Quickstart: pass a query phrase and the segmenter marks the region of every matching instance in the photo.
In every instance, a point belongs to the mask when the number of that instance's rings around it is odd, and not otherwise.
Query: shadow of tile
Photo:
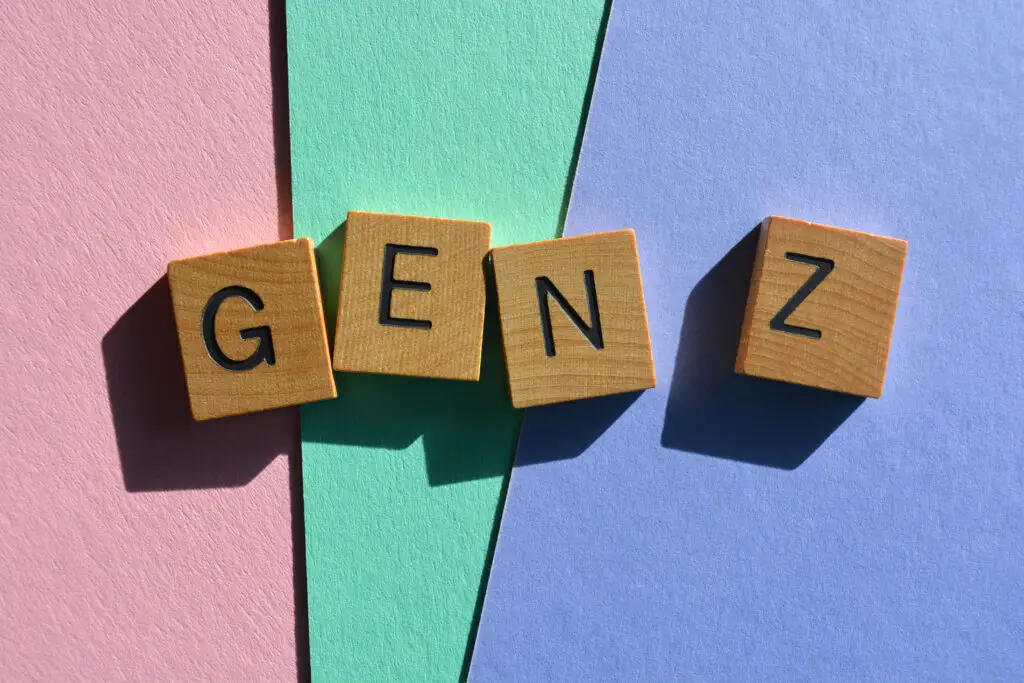
[[[632,392],[532,408],[527,411],[515,461],[517,467],[573,458],[579,456],[624,414],[643,392]]]
[[[183,490],[242,486],[252,480],[278,455],[290,453],[294,446],[296,410],[288,409],[201,422],[194,421],[190,414],[183,368],[178,345],[168,282],[164,275],[111,327],[101,342],[109,397],[125,488],[130,492]]]
[[[315,257],[324,310],[326,329],[333,360],[333,352],[342,265],[344,250],[347,221],[342,221],[315,249]]]
[[[733,371],[758,238],[757,226],[698,282],[687,301],[661,439],[663,447],[787,470],[798,468],[863,402],[864,398],[802,386],[741,375]]]

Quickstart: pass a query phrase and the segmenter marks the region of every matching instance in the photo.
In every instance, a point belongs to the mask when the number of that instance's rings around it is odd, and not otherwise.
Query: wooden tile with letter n
[[[200,420],[253,412],[336,397],[320,293],[315,269],[312,242],[304,238],[170,262],[168,276],[193,418]]]
[[[486,295],[485,263],[490,246],[490,224],[479,222],[352,211],[347,218],[333,362],[335,370],[475,381],[479,379]]]
[[[868,397],[881,397],[885,377],[889,350],[908,245],[906,241],[772,215],[762,223],[735,368],[737,372]]]
[[[512,405],[525,407],[646,389],[656,386],[634,231],[620,230],[493,249],[492,255]]]

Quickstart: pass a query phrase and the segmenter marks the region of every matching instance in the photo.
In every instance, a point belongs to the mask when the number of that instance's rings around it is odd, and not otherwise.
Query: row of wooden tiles
[[[648,389],[656,383],[635,236],[631,229],[491,249],[488,223],[350,211],[347,220],[332,364],[312,243],[304,238],[170,262],[168,273],[192,413],[198,421],[337,397],[332,370],[474,381],[479,380],[488,272],[493,270],[512,406],[524,407]],[[881,395],[907,246],[905,241],[781,217],[769,217],[762,223],[735,371],[874,398]]]

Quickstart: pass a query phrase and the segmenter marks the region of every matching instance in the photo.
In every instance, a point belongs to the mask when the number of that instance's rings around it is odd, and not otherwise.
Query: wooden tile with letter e
[[[350,211],[347,219],[333,363],[335,370],[475,381],[479,379],[486,293],[485,262],[490,245],[490,224],[481,222]]]
[[[646,389],[656,386],[634,231],[620,230],[493,249],[492,255],[512,405],[525,407]]]
[[[253,412],[336,397],[320,293],[315,269],[312,242],[304,238],[170,262],[167,270],[192,412],[196,421]]]
[[[762,222],[735,368],[737,372],[868,397],[881,397],[908,243],[904,241],[820,224],[773,216]]]

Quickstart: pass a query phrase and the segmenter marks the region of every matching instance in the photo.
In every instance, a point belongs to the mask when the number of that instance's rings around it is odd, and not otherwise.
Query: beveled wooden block
[[[646,389],[655,387],[655,376],[634,232],[629,229],[493,249],[492,255],[512,405],[525,407]]]
[[[312,242],[304,238],[170,262],[168,276],[193,417],[199,420],[242,414],[336,397]]]
[[[481,222],[350,211],[347,219],[333,364],[335,370],[475,381],[479,380],[486,293],[485,262],[490,245],[490,224]]]
[[[762,223],[735,371],[742,373],[874,398],[881,396],[908,243],[902,240],[772,215]]]

